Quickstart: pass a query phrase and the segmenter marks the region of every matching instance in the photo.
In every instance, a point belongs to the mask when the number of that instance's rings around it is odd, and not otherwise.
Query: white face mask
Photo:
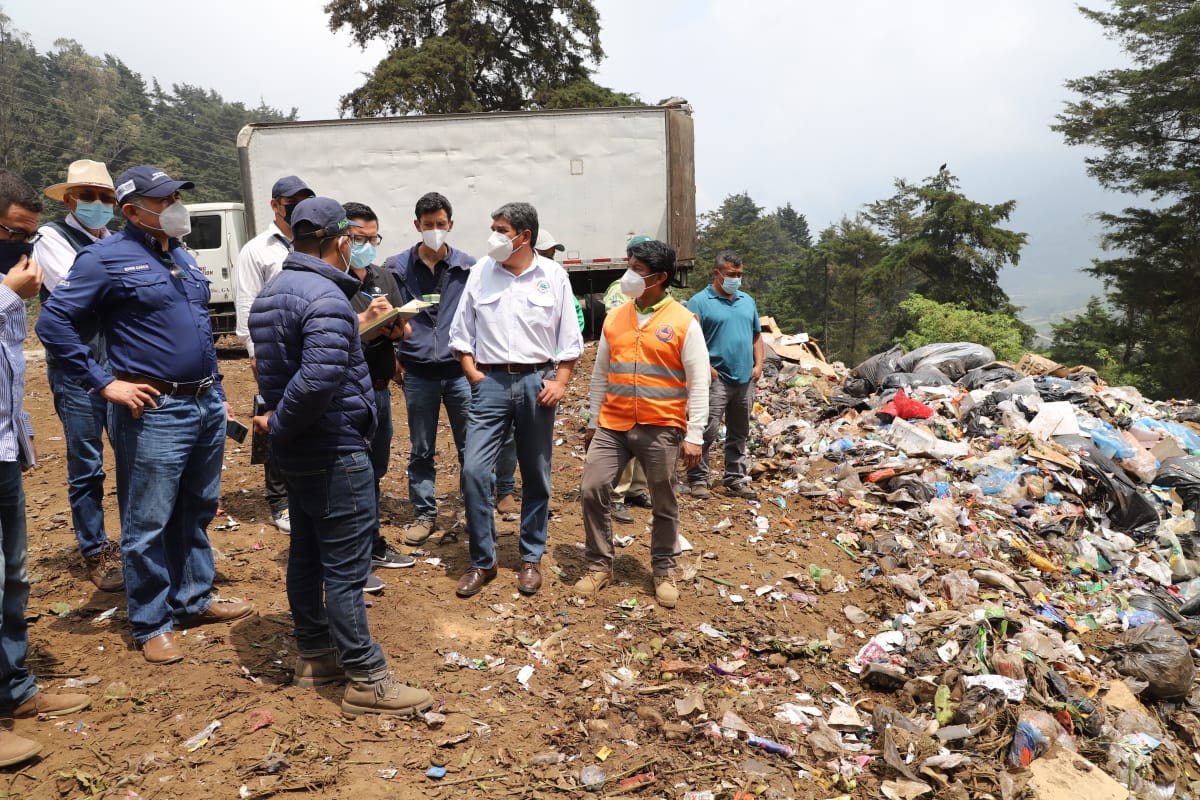
[[[636,300],[644,294],[647,288],[644,277],[640,275],[631,269],[627,269],[620,279],[619,287],[621,292],[632,299]]]
[[[160,231],[170,238],[182,238],[191,232],[190,216],[187,207],[180,201],[176,201],[158,214],[159,222],[161,227],[152,226],[144,223],[145,227]],[[137,205],[134,206],[150,213],[156,213],[151,210]]]
[[[498,231],[494,231],[488,238],[488,255],[498,262],[502,263],[509,259],[515,251],[511,239],[504,234]]]
[[[422,240],[425,246],[431,250],[439,252],[445,241],[449,232],[447,229],[427,229],[421,231]]]

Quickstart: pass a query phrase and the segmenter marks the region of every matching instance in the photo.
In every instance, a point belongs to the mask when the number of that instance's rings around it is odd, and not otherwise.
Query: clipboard
[[[383,315],[368,324],[359,327],[360,341],[368,342],[378,338],[382,333],[382,329],[397,321],[406,321],[411,319],[423,310],[435,305],[419,299],[414,299],[399,307],[394,307]]]

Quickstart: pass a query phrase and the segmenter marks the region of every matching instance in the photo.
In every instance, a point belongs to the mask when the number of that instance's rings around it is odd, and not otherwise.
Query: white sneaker
[[[290,519],[290,513],[288,509],[277,512],[272,512],[272,519],[275,526],[281,533],[290,534],[291,530]]]

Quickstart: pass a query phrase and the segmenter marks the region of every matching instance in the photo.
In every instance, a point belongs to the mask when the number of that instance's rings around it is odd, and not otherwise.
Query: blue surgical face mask
[[[99,201],[88,202],[77,201],[74,213],[79,222],[89,229],[97,230],[103,228],[113,217],[114,213],[113,206]]]
[[[354,268],[364,268],[372,264],[376,256],[377,252],[376,247],[368,243],[361,244],[352,244],[350,263]]]
[[[739,291],[742,284],[742,277],[731,277],[723,276],[722,281],[722,285],[725,292],[731,295],[736,293]]]

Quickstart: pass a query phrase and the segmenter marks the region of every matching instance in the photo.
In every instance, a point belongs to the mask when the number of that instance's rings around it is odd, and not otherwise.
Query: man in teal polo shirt
[[[756,499],[757,495],[750,484],[747,442],[756,381],[762,376],[764,354],[758,310],[754,298],[740,290],[743,273],[742,260],[737,253],[727,250],[717,254],[712,283],[688,301],[688,307],[699,319],[710,355],[711,375],[709,410],[700,463],[688,472],[691,496],[699,498],[708,498],[708,451],[717,436],[723,416],[726,424],[724,486],[730,494],[747,499]]]

